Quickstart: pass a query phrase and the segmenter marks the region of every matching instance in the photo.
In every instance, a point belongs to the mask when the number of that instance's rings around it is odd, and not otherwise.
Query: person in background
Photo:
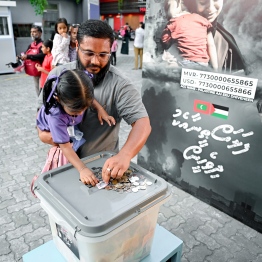
[[[135,34],[134,45],[135,63],[135,67],[132,69],[137,70],[138,68],[138,58],[139,56],[140,64],[139,62],[140,66],[139,69],[142,69],[143,58],[143,54],[144,36],[145,35],[144,28],[144,23],[140,21],[139,28],[136,29]]]
[[[115,66],[116,64],[116,54],[118,47],[118,43],[116,37],[114,37],[114,41],[112,46],[111,49],[111,64]]]
[[[66,19],[64,18],[59,18],[56,23],[55,26],[55,31],[56,33],[53,42],[52,57],[53,55],[52,67],[58,66],[69,62],[69,55],[68,57],[69,52],[69,48],[70,38],[68,34],[69,27]]]
[[[132,29],[128,22],[125,23],[127,24],[125,24],[127,28],[128,28],[131,33]]]
[[[122,36],[123,38],[125,34],[125,30],[123,26],[121,26],[120,31],[121,38]]]
[[[103,151],[113,151],[117,153],[105,161],[102,171],[102,175],[104,182],[108,182],[110,178],[121,178],[126,170],[129,168],[131,159],[139,152],[144,145],[151,131],[150,121],[140,95],[137,89],[128,78],[127,78],[115,67],[110,65],[110,55],[111,49],[114,39],[114,33],[112,29],[106,22],[91,19],[82,23],[78,28],[77,41],[77,60],[54,69],[49,74],[58,76],[64,68],[69,69],[77,69],[88,72],[94,75],[92,79],[94,86],[94,97],[105,109],[109,115],[113,116],[117,123],[112,126],[104,125],[100,125],[97,120],[97,113],[92,110],[88,110],[78,128],[84,133],[85,144],[82,145],[77,152],[78,156],[81,158]],[[132,128],[124,145],[119,152],[119,135],[120,123],[123,118]],[[49,132],[42,132],[38,130],[41,141],[49,144],[53,144],[52,137]],[[41,97],[37,100],[41,102]]]
[[[52,32],[50,36],[49,40],[53,41],[56,33],[57,32],[53,31]]]
[[[43,88],[47,77],[49,73],[52,69],[52,62],[53,58],[51,53],[53,45],[53,41],[49,40],[45,40],[42,45],[42,51],[45,55],[44,62],[43,60],[42,66],[39,64],[35,64],[36,68],[40,73],[41,71],[40,82],[40,88]]]
[[[127,54],[128,56],[129,52],[129,44],[130,34],[130,30],[129,26],[125,25],[124,27],[125,33],[122,39],[121,54]]]
[[[75,61],[77,56],[76,47],[76,41],[77,33],[79,25],[80,24],[73,24],[70,26],[69,33],[70,37],[69,54],[69,60],[70,62]]]
[[[95,185],[98,181],[90,169],[87,168],[74,151],[75,147],[71,145],[70,138],[75,136],[75,126],[81,122],[86,109],[92,106],[98,111],[98,122],[102,123],[102,119],[106,121],[111,127],[111,124],[116,124],[114,118],[108,115],[101,105],[98,104],[96,100],[93,99],[93,85],[90,79],[93,75],[80,70],[63,70],[59,76],[55,76],[51,75],[48,79],[43,90],[43,102],[44,104],[39,111],[37,118],[37,127],[42,131],[47,130],[51,133],[53,141],[58,144],[67,160],[77,169],[80,174],[80,178],[83,183]]]
[[[43,42],[41,38],[42,34],[42,30],[40,26],[32,25],[31,28],[31,37],[33,41],[28,47],[25,53],[23,54],[21,54],[21,59],[24,61],[28,59],[33,60],[31,61],[36,61],[41,64],[43,62],[45,55],[42,51],[42,47],[41,43]],[[35,88],[35,90],[38,97],[40,91],[39,84],[40,76],[33,76]],[[27,51],[33,47],[37,48],[37,46],[39,46],[36,54],[26,54]]]

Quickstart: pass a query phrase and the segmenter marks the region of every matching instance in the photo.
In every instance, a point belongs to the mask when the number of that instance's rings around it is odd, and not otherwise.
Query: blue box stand
[[[181,260],[183,241],[178,238],[174,235],[162,227],[157,224],[154,237],[153,242],[151,249],[151,253],[140,262],[163,262],[167,261],[176,262],[180,262]],[[52,240],[23,255],[23,262],[66,262],[65,258],[62,255],[57,249],[53,241]]]

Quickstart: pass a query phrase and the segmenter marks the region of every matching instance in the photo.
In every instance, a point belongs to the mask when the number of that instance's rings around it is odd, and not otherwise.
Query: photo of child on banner
[[[214,70],[218,70],[218,62],[216,48],[211,29],[212,25],[207,19],[195,13],[190,13],[182,1],[178,0],[171,3],[170,7],[172,10],[173,15],[170,19],[162,32],[161,41],[164,51],[162,58],[165,61],[169,63],[176,63],[182,67],[197,68],[202,69],[200,68],[211,66]],[[174,55],[167,50],[173,46],[175,46],[173,51]]]
[[[189,0],[166,0],[163,4],[159,4],[160,10],[155,14],[149,14],[153,11],[149,11],[148,20],[154,24],[153,28],[154,34],[155,49],[154,53],[149,51],[150,55],[145,53],[146,58],[148,55],[158,61],[167,61],[169,65],[176,64],[176,60],[183,60],[189,55],[184,51],[193,48],[191,56],[195,55],[199,56],[200,52],[205,55],[197,62],[207,61],[212,65],[210,58],[214,56],[203,46],[208,43],[208,39],[212,37],[206,37],[211,33],[214,40],[216,56],[218,70],[222,72],[236,73],[246,75],[251,74],[251,68],[250,64],[240,50],[234,36],[226,30],[224,26],[220,22],[220,17],[224,17],[223,10],[223,0],[215,1],[209,1]],[[234,8],[233,1],[227,1],[227,8]],[[186,23],[186,29],[183,23],[184,18],[190,19],[190,24]],[[169,30],[169,38],[165,33]],[[195,16],[195,20],[191,19]]]

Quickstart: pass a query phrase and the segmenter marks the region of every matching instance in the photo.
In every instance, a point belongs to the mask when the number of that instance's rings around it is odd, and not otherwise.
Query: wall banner
[[[262,20],[261,16],[262,0],[218,0],[214,1],[192,0],[148,0],[145,21],[145,33],[143,73],[142,98],[151,120],[152,132],[145,146],[138,155],[138,164],[166,179],[166,180],[262,233],[262,80],[262,36],[261,32]]]

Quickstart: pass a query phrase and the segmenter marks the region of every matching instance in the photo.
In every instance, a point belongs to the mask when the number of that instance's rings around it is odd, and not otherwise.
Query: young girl
[[[56,32],[53,42],[53,47],[52,51],[53,59],[52,65],[53,69],[56,66],[64,64],[69,62],[69,58],[68,53],[69,55],[69,50],[70,38],[68,34],[69,27],[66,19],[64,18],[59,18],[56,23],[55,26],[55,34]]]
[[[116,123],[113,117],[109,116],[99,103],[93,98],[93,85],[88,73],[81,70],[63,70],[61,74],[58,77],[54,76],[47,79],[43,91],[43,100],[44,104],[39,111],[37,119],[37,125],[40,130],[50,131],[54,143],[58,144],[67,160],[77,169],[80,174],[80,178],[83,183],[95,185],[98,181],[94,175],[79,158],[73,149],[70,141],[70,137],[74,137],[74,126],[78,124],[82,121],[83,115],[86,109],[92,106],[98,111],[98,118],[101,124],[103,123],[103,119],[110,125]]]
[[[112,65],[116,65],[116,54],[118,47],[118,43],[116,39],[116,37],[114,37],[114,41],[111,48],[111,63]]]
[[[35,66],[37,70],[41,72],[40,81],[40,88],[43,88],[49,72],[52,70],[52,62],[53,58],[51,53],[53,45],[53,42],[50,40],[45,40],[42,45],[42,51],[45,56],[45,57],[41,67],[41,65],[37,63]]]

